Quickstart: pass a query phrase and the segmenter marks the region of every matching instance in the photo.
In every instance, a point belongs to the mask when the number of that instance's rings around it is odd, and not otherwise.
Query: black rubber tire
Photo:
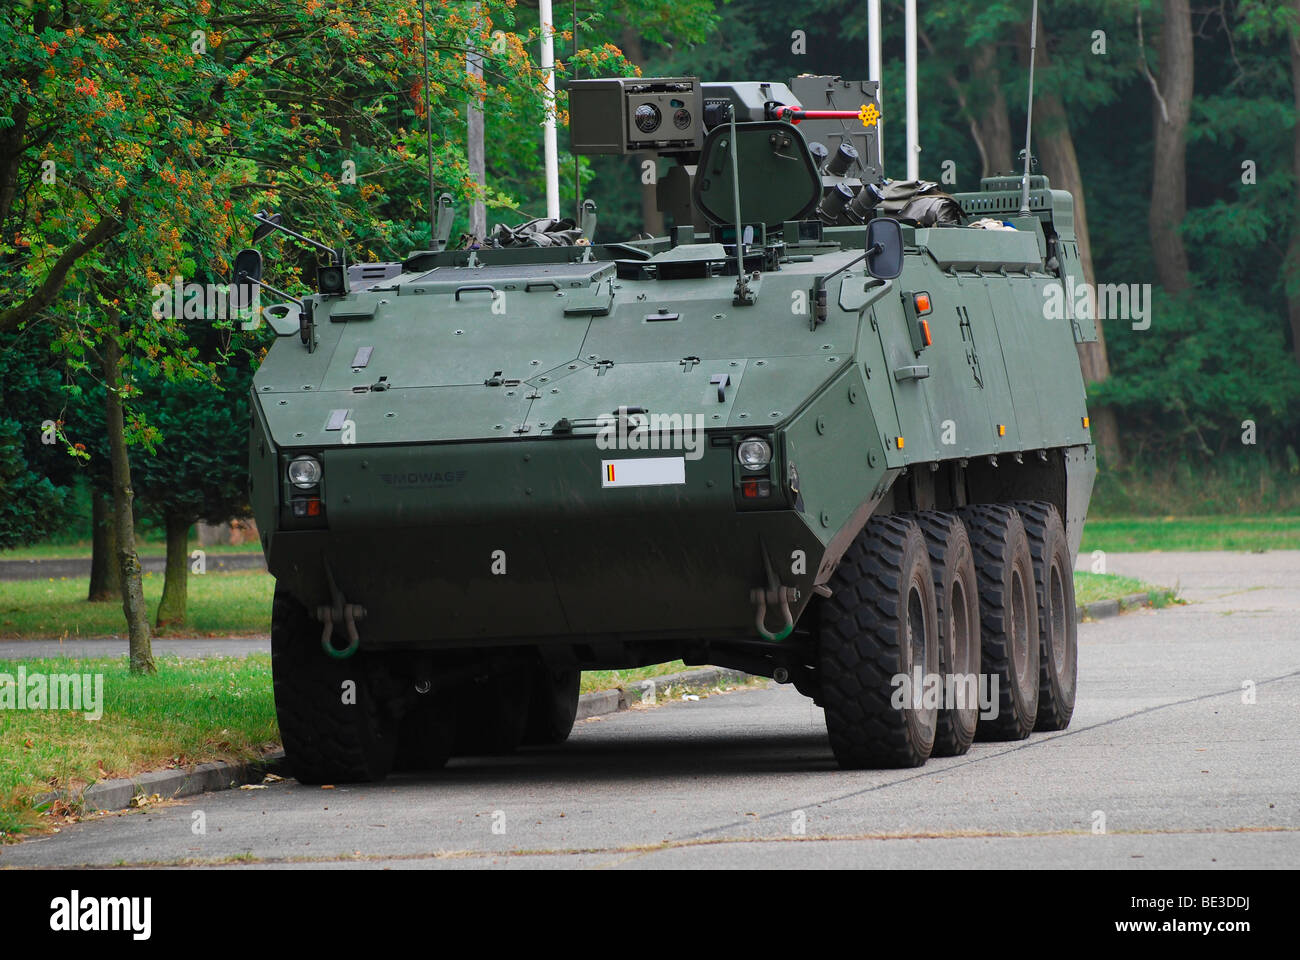
[[[514,752],[523,742],[529,717],[531,698],[531,671],[522,664],[504,664],[494,661],[485,661],[474,678],[462,686],[457,693],[456,730],[454,756],[502,755]]]
[[[981,668],[981,640],[977,576],[969,537],[961,519],[953,513],[919,512],[913,515],[926,538],[934,578],[940,637],[940,673],[945,679],[945,692],[957,692],[961,699],[951,702],[946,698],[938,712],[933,756],[961,756],[968,751],[975,737],[979,715],[978,685]],[[949,677],[956,681],[949,686]]]
[[[829,583],[832,594],[822,601],[818,631],[818,669],[827,728],[835,757],[842,768],[918,767],[931,755],[936,727],[936,709],[910,707],[905,696],[896,697],[898,675],[911,677],[915,665],[926,675],[938,672],[938,623],[932,571],[924,537],[914,520],[899,515],[871,519],[846,552]]]
[[[535,671],[529,713],[523,743],[530,745],[558,745],[568,739],[576,719],[581,673],[577,668],[553,669],[540,663]]]
[[[1037,642],[1037,609],[1032,559],[1023,523],[1017,511],[1005,503],[966,507],[958,511],[967,528],[973,551],[978,582],[982,643],[982,669],[989,679],[998,681],[997,716],[982,715],[976,732],[979,740],[1022,740],[1033,730],[1038,706],[1039,646]]]
[[[1036,592],[1039,614],[1040,660],[1039,698],[1035,731],[1058,731],[1068,728],[1074,709],[1077,685],[1077,608],[1074,591],[1072,558],[1064,525],[1055,506],[1041,500],[1014,503],[1024,523],[1034,564]]]
[[[382,663],[361,651],[345,660],[331,658],[321,650],[321,624],[310,618],[304,606],[277,586],[273,601],[271,637],[274,700],[288,769],[303,784],[382,781],[393,765],[397,728],[382,694]],[[350,681],[354,686],[354,702],[345,702],[344,687]]]
[[[414,772],[438,770],[445,766],[452,754],[455,743],[456,724],[453,698],[436,689],[418,696],[413,706],[400,722],[394,765],[395,771]]]

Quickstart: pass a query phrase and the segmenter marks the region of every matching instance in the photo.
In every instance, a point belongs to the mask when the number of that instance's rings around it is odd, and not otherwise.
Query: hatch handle
[[[495,296],[496,292],[496,288],[489,284],[470,284],[461,286],[455,289],[454,298],[459,303],[462,293],[475,292],[489,292]]]

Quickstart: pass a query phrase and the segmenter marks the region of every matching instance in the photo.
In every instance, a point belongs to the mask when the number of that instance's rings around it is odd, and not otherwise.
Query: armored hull
[[[1096,338],[1089,321],[1044,309],[1078,268],[1070,198],[1035,177],[1029,217],[1016,217],[1018,181],[992,180],[957,200],[969,216],[1002,219],[1002,226],[902,226],[900,272],[879,277],[862,227],[762,223],[764,237],[739,250],[715,229],[625,244],[419,252],[401,263],[354,268],[348,293],[316,296],[276,318],[279,337],[254,380],[250,493],[277,593],[277,700],[307,780],[383,775],[404,741],[443,737],[436,758],[465,750],[466,689],[501,704],[489,726],[510,728],[488,746],[546,739],[540,715],[576,698],[576,670],[676,660],[727,664],[792,683],[827,707],[832,744],[845,765],[918,763],[958,727],[952,753],[969,746],[972,710],[854,707],[866,678],[856,652],[875,642],[899,669],[955,673],[985,661],[1003,672],[1004,719],[992,727],[1021,737],[1039,720],[1038,687],[1051,687],[1047,660],[1073,703],[1073,593],[1062,580],[1078,546],[1095,468],[1076,345]],[[359,676],[371,710],[340,714],[330,747],[301,688]]]

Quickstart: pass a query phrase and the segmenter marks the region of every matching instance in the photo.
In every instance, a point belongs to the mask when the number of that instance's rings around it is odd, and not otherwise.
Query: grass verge
[[[270,657],[262,654],[241,658],[194,660],[160,657],[153,676],[131,676],[126,658],[54,659],[0,662],[0,683],[16,684],[18,666],[24,666],[29,683],[34,673],[102,676],[102,714],[98,720],[88,720],[85,711],[0,709],[0,834],[11,835],[39,825],[39,813],[30,805],[36,796],[54,790],[76,789],[98,781],[215,760],[252,759],[279,742],[271,684]]]
[[[1089,518],[1084,528],[1081,553],[1090,553],[1095,550],[1111,552],[1162,551],[1259,551],[1281,549],[1300,549],[1300,516],[1166,516],[1162,517],[1105,517]]]
[[[0,551],[0,561],[60,559],[90,559],[92,551],[90,539],[51,543],[42,543]],[[202,547],[196,538],[191,538],[186,553],[202,548],[209,554],[245,553],[260,553],[263,547],[256,541],[240,544],[215,544]],[[166,557],[166,541],[145,538],[137,540],[137,553],[139,557]]]
[[[0,639],[99,637],[121,635],[126,630],[120,602],[87,603],[88,577],[0,582]],[[187,626],[178,632],[187,635],[219,636],[268,632],[274,579],[261,570],[190,575],[188,583]],[[146,573],[143,577],[144,589],[153,623],[162,591],[163,575]]]
[[[1137,579],[1110,574],[1096,574],[1088,572],[1074,573],[1076,604],[1080,606],[1095,602],[1113,599],[1117,600],[1129,595],[1141,593],[1150,595],[1153,606],[1164,607],[1175,601],[1177,590],[1154,586]]]

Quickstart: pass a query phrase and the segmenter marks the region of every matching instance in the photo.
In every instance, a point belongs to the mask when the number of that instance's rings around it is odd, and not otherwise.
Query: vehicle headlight
[[[290,483],[299,488],[304,489],[316,486],[320,481],[322,474],[321,464],[314,457],[303,456],[294,459],[288,464],[287,475]]]
[[[737,450],[737,455],[739,462],[744,469],[751,471],[758,471],[765,470],[769,465],[772,453],[770,445],[764,440],[757,438],[751,438],[742,441]]]

